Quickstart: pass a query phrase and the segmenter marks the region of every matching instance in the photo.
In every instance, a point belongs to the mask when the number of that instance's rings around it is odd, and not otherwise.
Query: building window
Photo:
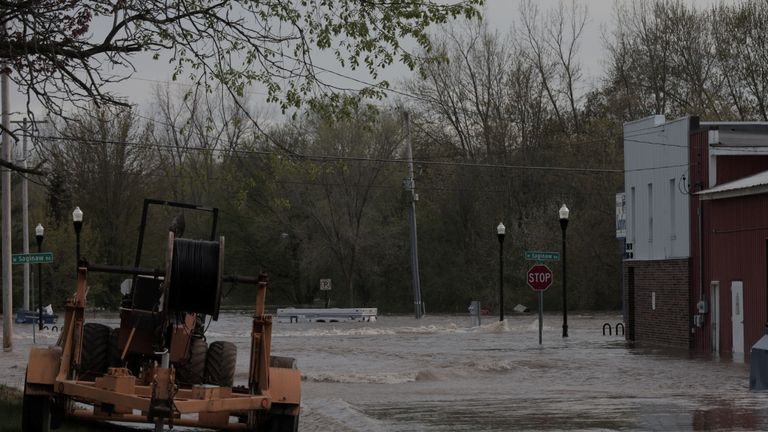
[[[654,215],[653,208],[653,187],[652,183],[648,183],[648,188],[648,242],[651,243],[653,242],[653,213]]]
[[[676,188],[676,179],[672,178],[674,179],[670,179],[669,185],[670,201],[670,207],[669,211],[670,217],[670,240],[676,240],[676,196],[675,192]]]

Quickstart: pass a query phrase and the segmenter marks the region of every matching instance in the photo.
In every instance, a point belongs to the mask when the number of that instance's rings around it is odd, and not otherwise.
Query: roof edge
[[[768,193],[768,185],[759,185],[743,188],[709,192],[706,190],[695,193],[701,201],[717,200],[731,198],[746,196],[758,195]]]

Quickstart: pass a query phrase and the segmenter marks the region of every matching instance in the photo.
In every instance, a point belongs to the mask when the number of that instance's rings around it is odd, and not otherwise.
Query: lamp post
[[[566,251],[566,231],[568,223],[569,214],[569,210],[564,203],[559,210],[559,217],[562,234],[562,292],[563,314],[562,338],[568,337],[567,312],[567,274]]]
[[[39,317],[39,321],[38,325],[39,330],[43,330],[43,309],[42,282],[41,263],[38,263],[37,269],[38,287]],[[35,229],[35,236],[37,244],[37,249],[38,253],[41,253],[42,248],[41,248],[44,236],[44,228],[41,223],[38,223]]]
[[[505,227],[501,221],[497,227],[497,234],[499,242],[499,312],[499,321],[504,321],[504,311],[503,288],[503,246],[505,234]]]
[[[83,212],[77,206],[72,213],[73,223],[76,235],[76,270],[79,266],[80,256],[80,234],[82,226],[83,216]]]

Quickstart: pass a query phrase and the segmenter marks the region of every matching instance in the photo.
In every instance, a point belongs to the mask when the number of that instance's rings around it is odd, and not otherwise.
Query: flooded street
[[[482,327],[471,327],[467,316],[428,316],[418,322],[410,316],[382,316],[376,323],[274,323],[273,354],[296,357],[303,375],[301,431],[456,431],[563,430],[768,430],[768,393],[753,393],[748,390],[749,365],[728,359],[693,358],[685,352],[627,348],[621,336],[602,336],[602,324],[620,322],[618,315],[569,315],[569,339],[561,338],[561,316],[546,314],[543,344],[538,345],[538,323],[535,315],[513,315],[502,324],[492,317],[484,317]],[[249,315],[228,313],[209,326],[208,341],[229,340],[238,344],[238,372],[235,383],[246,381]],[[4,372],[1,383],[21,387],[28,348],[32,343],[31,326],[15,326],[15,352],[0,354]],[[38,343],[54,343],[56,336],[48,332],[38,336]],[[117,318],[101,317],[97,321],[117,326]]]

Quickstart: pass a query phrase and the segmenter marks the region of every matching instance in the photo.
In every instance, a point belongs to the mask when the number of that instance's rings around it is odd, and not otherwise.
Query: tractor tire
[[[237,351],[236,347],[232,342],[217,341],[210,344],[208,351],[205,368],[204,382],[208,384],[224,387],[233,387]]]
[[[51,429],[55,430],[61,428],[62,425],[71,405],[71,400],[64,398],[58,397],[54,397],[54,398],[51,404]]]
[[[111,330],[108,326],[97,323],[85,323],[83,331],[83,335],[80,364],[80,373],[78,379],[89,381],[94,381],[96,377],[102,376],[107,370],[110,345],[110,336]]]
[[[120,327],[111,330],[110,335],[109,344],[108,363],[108,367],[122,367],[124,363],[121,359],[122,351],[119,347],[119,341]]]
[[[206,365],[206,356],[208,348],[205,339],[196,337],[190,337],[190,352],[188,362],[177,365],[176,370],[176,382],[182,386],[190,386],[202,384]]]
[[[281,368],[293,369],[297,369],[297,364],[296,359],[291,357],[275,356],[270,356],[270,367]]]
[[[51,410],[50,397],[46,395],[27,395],[26,390],[22,400],[22,432],[49,432],[51,429]]]
[[[299,415],[277,414],[271,414],[266,424],[264,430],[271,432],[298,432],[299,428]]]
[[[50,398],[47,396],[34,396],[26,395],[23,397],[22,418],[22,432],[49,432],[51,429],[51,421]]]

